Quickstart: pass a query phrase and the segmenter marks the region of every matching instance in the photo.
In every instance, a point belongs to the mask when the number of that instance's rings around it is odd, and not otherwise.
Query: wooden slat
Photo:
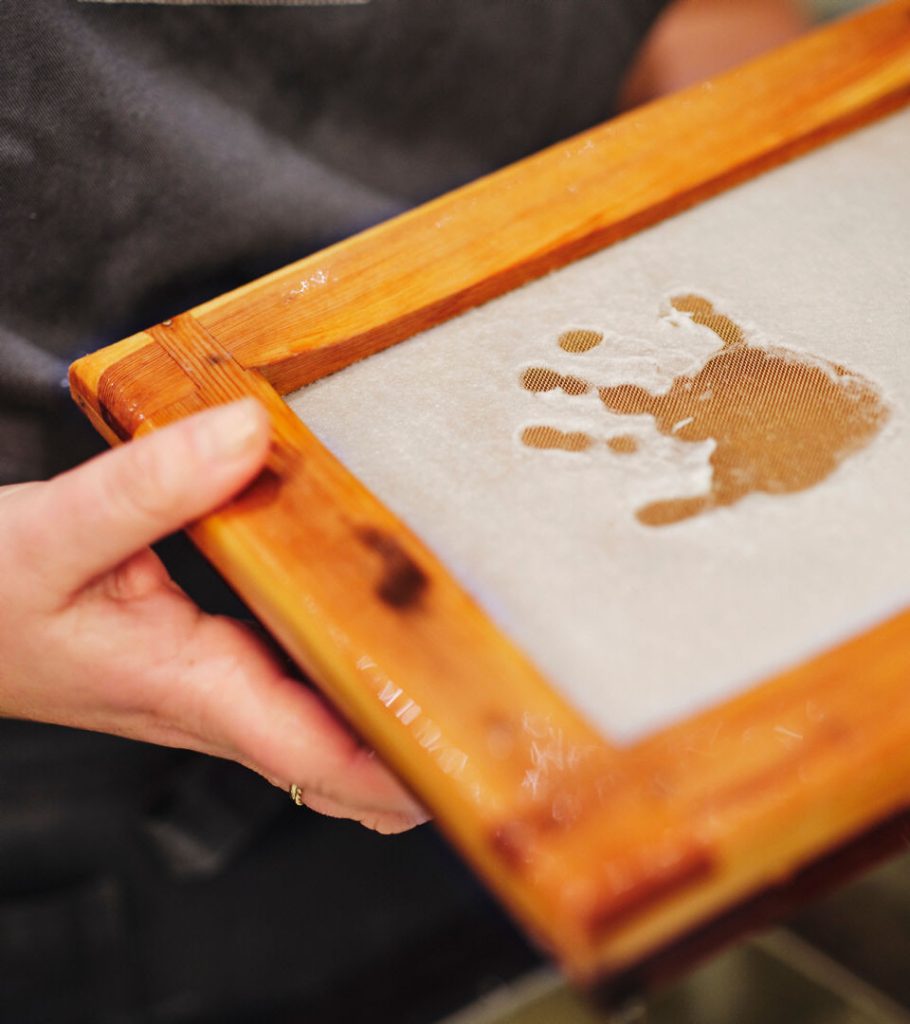
[[[624,115],[195,308],[192,313],[244,367],[258,370],[283,395],[654,223],[901,106],[910,100],[910,0],[894,0],[812,34],[724,75]],[[142,372],[136,342],[140,335],[104,350],[107,365],[133,354],[124,371]],[[99,376],[94,355],[80,362],[80,375]]]
[[[901,105],[910,97],[910,0],[898,0],[811,35],[732,72],[607,123],[197,308],[194,314],[247,367],[258,369],[284,394],[622,238]]]
[[[541,836],[555,836],[600,810],[618,753],[553,691],[529,661],[492,623],[424,545],[324,448],[259,374],[244,370],[189,313],[149,330],[149,334],[194,384],[198,409],[252,394],[271,410],[274,440],[267,471],[236,503],[190,528],[190,535],[282,643],[358,729],[394,764],[484,873],[494,878],[531,929],[548,935],[563,891],[561,878],[549,894],[531,883]],[[140,434],[194,410],[182,400],[142,422]],[[652,806],[648,819],[659,821],[663,812]]]
[[[255,394],[272,413],[275,441],[268,469],[242,497],[190,529],[195,540],[291,652],[433,810],[451,837],[523,922],[581,980],[621,973],[910,803],[910,612],[739,697],[623,751],[596,735],[462,591],[433,555],[327,452],[277,396],[639,228],[900,105],[910,97],[910,0],[897,0],[713,82],[624,117],[79,362],[72,370],[73,392],[96,426],[113,443],[242,394]]]
[[[276,438],[268,472],[235,503],[191,528],[191,535],[296,659],[437,814],[444,829],[530,930],[581,981],[619,974],[724,907],[740,902],[910,802],[910,613],[763,686],[621,752],[592,731],[456,585],[434,556],[331,456],[259,375],[245,370],[189,315],[148,331],[162,353],[182,368],[195,391],[140,421],[140,433],[207,406],[252,393],[271,409]],[[388,567],[383,551],[396,551],[393,566],[416,566],[414,602],[378,598]],[[364,543],[364,536],[385,538],[385,544]]]

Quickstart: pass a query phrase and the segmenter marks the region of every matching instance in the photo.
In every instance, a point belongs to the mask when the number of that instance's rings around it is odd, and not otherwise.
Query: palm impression
[[[520,376],[522,388],[535,393],[563,391],[566,401],[596,392],[606,412],[623,416],[650,415],[660,433],[688,443],[714,442],[710,456],[711,484],[707,493],[652,501],[635,510],[640,523],[654,527],[672,524],[736,502],[752,493],[785,494],[811,488],[829,476],[845,459],[867,446],[884,425],[889,413],[878,389],[871,381],[841,365],[784,347],[751,345],[742,327],[700,295],[686,294],[671,298],[671,308],[712,331],[721,344],[694,374],[676,376],[667,391],[658,394],[633,383],[599,387],[583,377],[540,366],[528,367]],[[564,431],[550,424],[536,424],[523,429],[520,440],[528,447],[582,453],[603,445],[616,455],[633,456],[641,443],[632,433],[613,433],[599,438],[586,431]],[[557,343],[564,352],[580,356],[603,343],[602,333],[578,329],[562,333]]]

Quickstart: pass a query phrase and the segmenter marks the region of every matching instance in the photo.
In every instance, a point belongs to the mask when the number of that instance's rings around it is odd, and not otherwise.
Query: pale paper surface
[[[426,541],[461,582],[572,702],[611,738],[626,742],[734,694],[906,605],[910,593],[910,112],[903,112],[298,392],[288,402],[333,452]],[[701,493],[711,486],[710,441],[689,444],[658,433],[652,417],[611,415],[596,394],[530,393],[519,384],[528,366],[545,366],[602,385],[635,383],[655,392],[667,391],[675,374],[696,373],[719,343],[710,330],[669,309],[670,295],[697,292],[743,326],[750,345],[783,347],[844,365],[879,387],[890,418],[869,445],[812,488],[785,495],[751,494],[735,504],[659,528],[641,524],[634,512],[651,501]],[[598,441],[583,452],[538,451],[520,443],[523,427],[541,424],[588,434]],[[569,327],[602,331],[603,343],[581,355],[560,351],[556,338]],[[601,440],[618,433],[635,435],[640,445],[633,455],[613,452]]]

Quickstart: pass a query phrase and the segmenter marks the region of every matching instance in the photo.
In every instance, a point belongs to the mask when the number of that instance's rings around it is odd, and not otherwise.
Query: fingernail
[[[198,443],[204,458],[210,461],[233,460],[240,458],[259,444],[262,430],[263,415],[257,402],[251,398],[245,398],[213,410],[199,417],[195,425],[196,433],[195,439]]]

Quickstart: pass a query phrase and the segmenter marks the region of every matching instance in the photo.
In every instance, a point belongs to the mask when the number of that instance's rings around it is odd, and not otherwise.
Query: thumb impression
[[[247,398],[193,416],[108,452],[58,477],[40,489],[40,499],[28,532],[40,539],[42,564],[53,574],[55,588],[73,592],[149,545],[222,504],[252,479],[261,468],[268,452],[270,433],[267,412],[255,399]]]

